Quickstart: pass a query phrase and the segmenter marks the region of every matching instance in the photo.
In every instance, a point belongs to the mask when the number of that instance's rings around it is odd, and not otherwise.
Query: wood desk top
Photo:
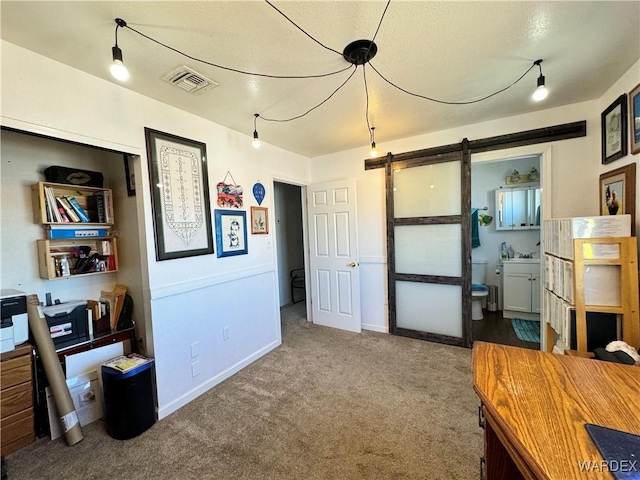
[[[474,388],[488,412],[537,477],[558,480],[612,478],[609,472],[581,472],[579,461],[602,461],[602,457],[584,427],[585,423],[592,423],[640,435],[640,367],[617,364],[595,360],[554,354],[533,350],[481,342],[475,342],[473,349]]]

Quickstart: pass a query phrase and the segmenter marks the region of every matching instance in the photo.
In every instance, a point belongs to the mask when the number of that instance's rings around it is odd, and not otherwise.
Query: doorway
[[[274,207],[276,236],[277,270],[279,289],[279,305],[281,309],[281,318],[283,323],[307,318],[306,305],[306,290],[305,273],[303,204],[302,200],[303,190],[302,186],[274,181]]]
[[[476,226],[477,236],[472,249],[472,279],[475,273],[474,283],[486,284],[488,290],[480,300],[482,307],[482,319],[473,316],[472,329],[473,339],[540,350],[540,290],[542,246],[541,237],[541,204],[540,188],[542,164],[540,153],[478,161],[472,156],[471,173],[471,190],[472,212],[476,212],[472,220]],[[503,243],[507,251],[506,259],[502,259],[502,247]],[[516,207],[514,214],[510,207]]]

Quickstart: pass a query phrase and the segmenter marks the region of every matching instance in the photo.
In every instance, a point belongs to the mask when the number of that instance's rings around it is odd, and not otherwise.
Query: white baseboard
[[[362,329],[372,331],[383,333],[389,333],[389,330],[387,326],[381,326],[379,325],[362,323],[361,326]]]
[[[255,361],[280,345],[282,341],[278,340],[266,346],[215,376],[178,398],[166,405],[162,406],[158,406],[158,419],[161,420],[189,403],[196,398]]]

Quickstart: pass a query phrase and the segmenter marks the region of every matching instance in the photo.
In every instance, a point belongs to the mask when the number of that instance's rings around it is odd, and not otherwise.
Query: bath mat
[[[533,320],[525,320],[521,319],[513,318],[512,323],[513,328],[518,338],[523,341],[540,343],[540,322]]]

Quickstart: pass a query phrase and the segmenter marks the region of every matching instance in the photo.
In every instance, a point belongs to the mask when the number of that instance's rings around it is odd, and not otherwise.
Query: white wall
[[[4,41],[2,47],[2,125],[9,126],[141,155],[141,160],[136,163],[137,194],[134,198],[139,218],[144,219],[140,226],[140,260],[145,273],[141,281],[144,300],[150,307],[146,325],[147,352],[155,357],[160,419],[280,343],[279,302],[273,242],[274,235],[248,235],[248,255],[219,258],[211,255],[157,262],[155,258],[154,236],[144,133],[144,126],[206,143],[212,208],[216,208],[216,185],[229,170],[237,182],[245,188],[244,209],[257,204],[251,193],[252,185],[260,179],[288,178],[299,184],[308,184],[310,163],[306,158],[263,143],[261,150],[253,149],[249,137],[66,66]],[[264,204],[273,211],[272,187],[264,182],[268,190]],[[230,337],[220,349],[223,327],[229,327]],[[192,343],[200,354],[192,358]]]
[[[304,256],[303,231],[301,187],[274,181],[275,223],[277,238],[278,267],[280,290],[280,307],[292,303],[292,296],[290,286],[290,270],[304,268]],[[305,293],[296,288],[295,299],[300,299]]]
[[[391,152],[395,154],[459,142],[466,137],[471,140],[583,120],[587,121],[587,137],[548,143],[540,146],[540,151],[548,149],[551,160],[551,171],[547,173],[551,180],[551,210],[544,215],[550,218],[595,215],[599,214],[599,173],[637,160],[637,156],[629,156],[603,168],[600,163],[600,113],[619,95],[632,89],[640,80],[640,64],[636,63],[601,99],[536,112],[393,141],[385,142],[383,134],[377,137],[379,152]],[[358,196],[357,200],[361,263],[361,300],[363,315],[363,327],[379,331],[388,330],[386,275],[386,241],[384,169],[364,171],[364,164],[369,148],[364,147],[311,159],[311,176],[313,183],[317,183],[355,177]],[[515,156],[516,150],[502,150],[495,155],[505,158]]]

